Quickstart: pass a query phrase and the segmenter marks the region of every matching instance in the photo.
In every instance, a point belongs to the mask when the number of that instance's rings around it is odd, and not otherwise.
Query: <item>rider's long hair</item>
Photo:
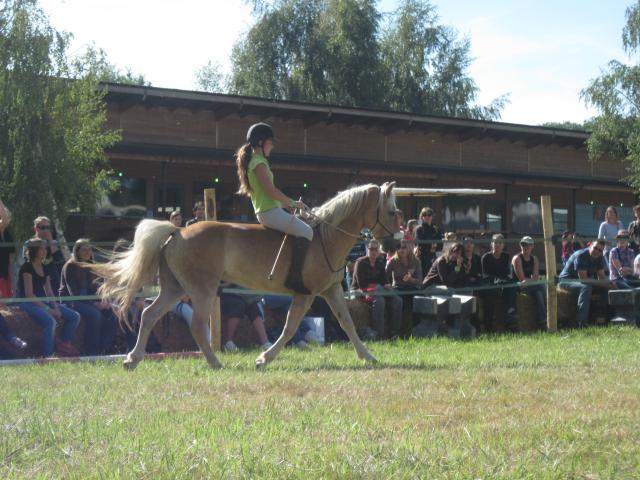
[[[251,159],[252,153],[252,147],[250,143],[246,143],[239,148],[235,153],[235,157],[237,169],[237,173],[239,182],[239,188],[238,193],[244,195],[249,196],[252,190],[249,183],[248,174],[248,165]]]

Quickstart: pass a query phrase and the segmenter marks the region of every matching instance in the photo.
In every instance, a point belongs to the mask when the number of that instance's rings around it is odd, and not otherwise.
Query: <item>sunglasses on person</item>
[[[50,230],[50,226],[46,225],[38,225],[36,228],[40,230],[41,230],[45,231]]]
[[[434,214],[430,213],[424,213],[420,216],[425,217],[430,217]]]

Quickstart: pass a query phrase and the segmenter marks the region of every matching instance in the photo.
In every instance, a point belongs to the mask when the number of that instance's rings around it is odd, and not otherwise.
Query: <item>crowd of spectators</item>
[[[503,310],[500,314],[506,331],[518,331],[517,295],[522,292],[533,300],[535,321],[540,329],[546,327],[546,282],[541,279],[541,262],[533,252],[535,243],[531,236],[525,235],[518,242],[519,252],[507,253],[508,245],[504,236],[498,233],[492,235],[488,244],[486,240],[466,236],[459,242],[457,232],[444,232],[436,224],[433,209],[426,207],[420,211],[420,219],[410,219],[403,227],[404,238],[391,252],[381,252],[379,243],[373,239],[364,252],[347,265],[346,287],[357,294],[359,299],[372,305],[372,326],[376,337],[398,335],[399,313],[397,297],[410,304],[415,295],[446,294],[456,291],[474,294],[482,300],[482,315],[475,318],[476,325],[481,332],[492,332],[498,322],[496,306],[501,305]],[[636,219],[625,230],[614,206],[608,207],[597,237],[585,245],[573,231],[562,234],[562,268],[552,274],[559,275],[559,285],[576,296],[576,325],[580,327],[588,323],[593,292],[600,294],[600,304],[607,305],[607,290],[635,288],[640,285],[640,205],[633,208]]]
[[[519,240],[519,252],[507,253],[509,246],[501,233],[492,234],[489,241],[442,231],[437,224],[433,209],[426,207],[421,210],[419,219],[411,219],[402,224],[403,238],[391,251],[383,252],[380,243],[373,239],[356,245],[348,260],[345,275],[345,288],[371,307],[371,326],[364,332],[366,340],[407,335],[403,325],[403,312],[411,311],[414,295],[458,291],[473,293],[483,300],[483,315],[475,320],[480,331],[492,332],[498,317],[502,317],[506,330],[518,330],[517,294],[521,292],[531,297],[535,306],[535,319],[542,329],[546,323],[546,289],[540,275],[541,264],[534,252],[534,239],[527,234]],[[16,305],[32,319],[34,328],[41,329],[40,353],[44,358],[56,354],[61,356],[110,354],[118,351],[116,339],[120,326],[110,304],[95,299],[99,280],[80,263],[93,262],[93,247],[88,239],[77,239],[70,253],[64,251],[65,242],[58,243],[55,227],[48,217],[39,216],[33,221],[34,236],[25,242],[19,256],[9,228],[11,220],[10,212],[0,199],[0,298],[16,297],[23,300]],[[564,232],[562,239],[561,267],[558,285],[576,295],[577,326],[585,326],[590,317],[592,294],[599,293],[604,303],[609,288],[628,289],[640,285],[640,206],[633,207],[636,219],[625,228],[619,220],[615,207],[609,206],[595,239],[585,244],[572,232]],[[225,335],[223,346],[228,351],[236,351],[235,335],[242,317],[248,318],[260,346],[266,350],[279,335],[291,297],[271,296],[262,297],[222,292],[221,309]],[[306,317],[290,344],[303,348],[310,343],[319,343],[311,321]],[[0,336],[14,351],[27,349],[27,343],[16,335],[0,313]],[[335,330],[334,339],[345,339],[326,304],[317,299],[312,309],[322,312],[326,328]],[[174,312],[190,325],[193,313],[187,296],[175,305]],[[187,221],[188,225],[204,220],[204,203],[198,200],[193,208],[193,218]],[[279,325],[265,325],[265,307],[283,318]],[[137,300],[131,307],[131,321],[135,325],[144,306],[144,300]],[[74,348],[72,341],[81,322],[84,328],[80,351]],[[183,218],[178,210],[168,217],[175,226],[182,226]],[[135,332],[126,332],[126,348],[131,348],[135,342]],[[0,359],[12,354],[0,348]]]

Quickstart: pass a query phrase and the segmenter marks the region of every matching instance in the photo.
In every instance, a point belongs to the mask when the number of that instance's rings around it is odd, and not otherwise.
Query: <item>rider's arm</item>
[[[255,174],[263,189],[271,198],[280,202],[284,207],[294,207],[296,202],[286,195],[274,185],[268,174],[267,166],[264,164],[258,164],[255,169]]]

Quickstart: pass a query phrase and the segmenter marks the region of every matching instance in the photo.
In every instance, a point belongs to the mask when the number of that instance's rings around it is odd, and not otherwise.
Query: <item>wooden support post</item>
[[[221,324],[220,303],[220,299],[216,292],[212,292],[215,296],[213,307],[210,317],[211,347],[214,351],[221,351]],[[215,193],[215,191],[212,187],[204,190],[205,216],[205,220],[217,220]]]
[[[556,254],[552,239],[554,234],[552,214],[551,199],[550,195],[542,195],[541,200],[542,216],[544,237],[546,274],[547,280],[547,330],[553,332],[557,332],[557,291],[555,283],[556,265]]]

